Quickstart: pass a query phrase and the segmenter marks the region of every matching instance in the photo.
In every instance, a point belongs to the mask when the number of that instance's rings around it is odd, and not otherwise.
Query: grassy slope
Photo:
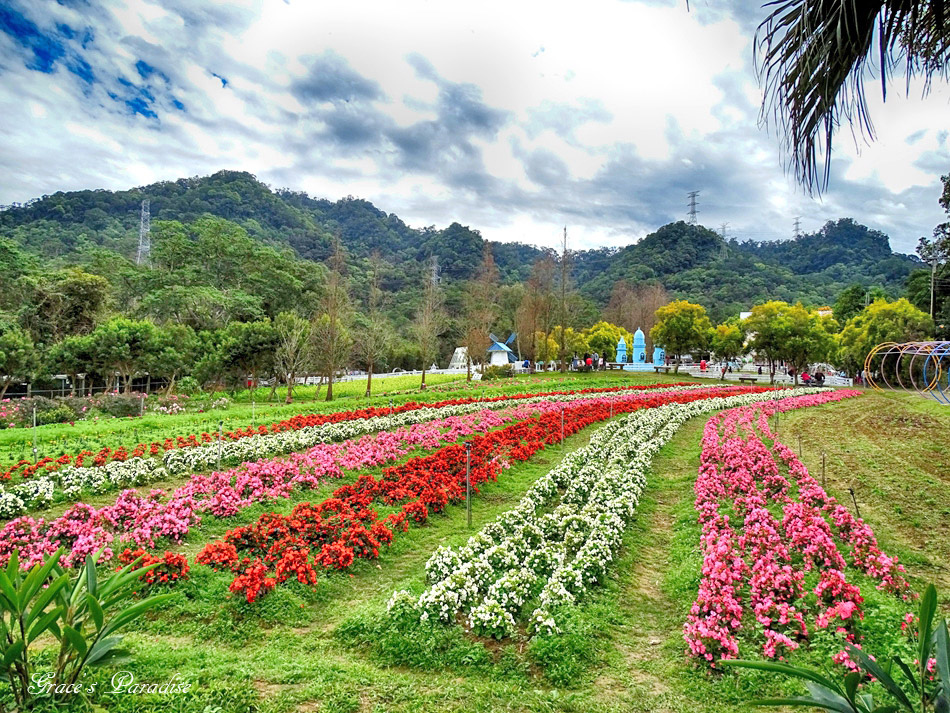
[[[580,609],[558,651],[540,651],[521,642],[486,645],[463,636],[458,628],[421,631],[419,637],[389,635],[375,623],[393,589],[422,586],[424,562],[439,544],[459,544],[467,538],[464,507],[454,506],[424,529],[413,529],[385,552],[379,563],[360,562],[353,575],[325,575],[316,593],[297,588],[278,590],[254,610],[236,601],[220,606],[229,577],[198,568],[169,611],[129,638],[138,659],[130,668],[139,680],[160,681],[177,672],[195,681],[194,693],[169,706],[157,697],[140,696],[101,701],[111,710],[262,711],[322,710],[331,711],[717,711],[746,710],[740,703],[750,692],[765,693],[766,682],[753,673],[717,678],[695,669],[684,657],[681,627],[695,591],[699,573],[698,535],[692,503],[703,418],[688,423],[658,457],[638,514],[606,586]],[[932,533],[946,529],[949,513],[944,435],[950,422],[950,410],[910,396],[869,394],[840,404],[793,412],[780,425],[780,438],[796,446],[799,431],[804,437],[804,460],[820,476],[820,451],[826,451],[829,490],[843,502],[851,502],[846,488],[854,482],[861,512],[874,527],[883,548],[907,562],[915,583],[935,578],[945,594],[950,591],[946,564],[950,544]],[[554,448],[510,470],[473,502],[473,530],[507,508],[561,455]],[[582,446],[594,430],[571,437],[566,448]],[[257,514],[256,508],[239,517],[244,522]]]

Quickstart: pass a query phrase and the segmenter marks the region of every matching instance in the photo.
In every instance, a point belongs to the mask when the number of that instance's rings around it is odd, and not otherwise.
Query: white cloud
[[[252,171],[264,180],[333,199],[349,194],[365,197],[416,225],[467,222],[490,238],[553,245],[566,222],[578,247],[622,244],[685,214],[685,191],[701,190],[701,219],[712,226],[729,221],[731,234],[751,238],[789,237],[797,214],[806,230],[817,229],[825,220],[849,215],[891,234],[895,246],[906,251],[940,219],[939,176],[950,163],[944,123],[949,92],[941,86],[926,100],[892,98],[882,106],[872,85],[868,94],[880,141],[857,152],[839,135],[832,190],[819,199],[807,198],[782,171],[778,142],[757,126],[759,94],[752,71],[750,17],[702,7],[687,12],[681,3],[451,2],[231,3],[225,2],[114,0],[84,14],[60,5],[15,3],[11,6],[66,48],[49,73],[35,69],[30,47],[0,30],[0,166],[0,202],[23,201],[43,193],[91,187],[121,188],[227,168]],[[96,81],[84,81],[78,61],[87,63]],[[57,22],[74,28],[72,40],[57,33]]]

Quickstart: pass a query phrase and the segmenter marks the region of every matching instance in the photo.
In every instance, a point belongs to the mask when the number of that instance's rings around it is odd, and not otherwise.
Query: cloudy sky
[[[797,215],[804,231],[816,230],[828,219],[849,216],[891,235],[893,248],[907,253],[941,220],[939,175],[950,171],[948,88],[941,84],[925,99],[913,88],[909,99],[891,91],[885,105],[873,82],[868,93],[879,141],[857,147],[846,127],[838,138],[831,189],[819,199],[807,197],[783,171],[779,141],[757,124],[761,97],[753,69],[752,36],[764,13],[755,2],[684,1],[460,2],[449,0],[204,2],[200,0],[1,0],[0,5],[0,205],[59,191],[89,188],[119,189],[226,169],[250,171],[273,187],[291,187],[321,197],[360,196],[418,226],[463,222],[491,239],[555,245],[565,224],[575,248],[626,244],[686,214],[686,192],[699,189],[700,222],[742,240],[789,238]]]

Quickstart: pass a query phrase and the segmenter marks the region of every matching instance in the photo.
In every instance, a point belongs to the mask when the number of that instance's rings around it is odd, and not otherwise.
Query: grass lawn
[[[607,581],[578,609],[561,636],[542,644],[518,640],[503,643],[473,639],[457,627],[398,628],[384,616],[386,602],[395,589],[423,587],[425,562],[439,544],[458,545],[489,520],[513,506],[534,480],[554,465],[564,452],[586,444],[596,426],[511,468],[473,500],[473,529],[466,528],[464,506],[454,506],[401,536],[374,561],[359,561],[349,573],[324,573],[315,592],[296,585],[276,589],[255,606],[226,596],[230,575],[195,566],[169,606],[131,632],[127,641],[136,658],[124,667],[140,681],[161,682],[177,673],[195,683],[190,694],[166,700],[157,695],[101,696],[97,702],[110,711],[193,711],[197,713],[313,711],[605,711],[750,711],[743,702],[752,696],[801,692],[796,685],[773,681],[753,672],[709,674],[686,659],[681,628],[698,586],[701,565],[693,490],[699,459],[699,443],[705,417],[688,422],[657,456],[636,517]],[[905,562],[915,588],[934,580],[948,603],[950,542],[942,536],[950,522],[949,472],[945,438],[950,422],[950,409],[912,395],[867,393],[860,398],[788,413],[779,424],[779,439],[796,448],[802,434],[804,463],[820,478],[821,452],[825,452],[828,491],[851,508],[851,486],[862,514],[873,527],[882,548]],[[246,510],[231,522],[208,520],[201,535],[183,549],[191,556],[208,539],[271,510],[289,511],[294,500]],[[600,384],[603,374],[535,377],[529,387],[578,388]],[[898,618],[900,608],[860,579],[869,617]],[[796,653],[798,663],[824,662],[831,654],[819,636],[811,651]],[[301,493],[297,500],[321,500],[342,483],[335,481],[315,492]],[[105,685],[112,669],[93,674]],[[610,373],[611,382],[631,378]]]

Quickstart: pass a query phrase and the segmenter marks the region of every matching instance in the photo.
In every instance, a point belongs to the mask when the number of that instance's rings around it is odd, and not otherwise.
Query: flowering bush
[[[776,440],[770,448],[762,438],[775,439],[766,420],[773,412],[831,402],[852,396],[859,392],[835,391],[728,411],[711,419],[704,430],[700,470],[696,485],[696,506],[702,531],[703,568],[699,591],[683,631],[691,654],[708,662],[737,657],[739,630],[761,631],[764,656],[772,659],[797,648],[816,629],[832,629],[854,644],[855,621],[863,617],[861,590],[846,579],[847,562],[835,540],[848,544],[852,564],[880,582],[879,588],[907,596],[908,590],[901,565],[880,550],[870,529],[829,496],[810,475],[792,451]],[[817,584],[809,590],[805,583],[805,572],[817,573]],[[772,513],[778,507],[781,517]]]
[[[133,563],[141,557],[142,558],[133,569],[139,569],[156,565],[139,578],[148,585],[163,584],[172,584],[180,580],[188,578],[189,566],[186,556],[173,552],[167,551],[160,557],[146,553],[144,549],[139,548],[134,550],[127,548],[117,557],[120,565],[125,566]]]

